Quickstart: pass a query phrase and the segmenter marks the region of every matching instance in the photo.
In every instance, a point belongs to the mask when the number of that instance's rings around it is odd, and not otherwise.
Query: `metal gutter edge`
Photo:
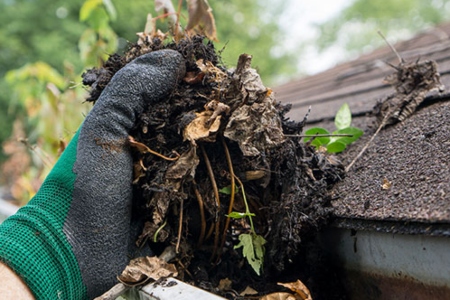
[[[167,278],[144,286],[140,292],[140,300],[170,300],[174,299],[181,300],[188,300],[192,299],[201,300],[223,300],[226,298],[223,298],[198,288],[185,283],[177,279],[173,278]]]
[[[429,223],[410,221],[395,221],[358,219],[336,218],[331,222],[331,226],[336,228],[358,230],[367,230],[376,232],[400,234],[418,235],[437,236],[441,236],[450,237],[450,223]]]
[[[446,236],[434,236],[418,234],[412,235],[408,234],[390,233],[362,230],[335,228],[329,228],[321,234],[319,239],[321,246],[329,257],[333,259],[341,273],[346,292],[350,299],[450,299],[450,238]]]

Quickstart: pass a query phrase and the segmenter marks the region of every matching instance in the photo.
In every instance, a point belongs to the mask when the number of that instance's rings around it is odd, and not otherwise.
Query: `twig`
[[[218,255],[217,260],[220,260],[221,253],[221,249],[223,249],[226,239],[226,237],[231,218],[230,219],[229,213],[230,215],[233,209],[235,197],[235,175],[230,153],[224,138],[222,135],[221,139],[224,149],[227,162],[231,178],[231,184],[230,201],[228,209],[228,216],[227,216],[225,224],[221,242]]]
[[[323,134],[305,135],[300,135],[288,134],[283,135],[286,137],[295,137],[304,138],[311,137],[309,138],[320,137],[353,137],[353,135],[349,134]]]
[[[211,223],[211,226],[210,226],[205,238],[207,240],[210,238],[214,230],[215,224],[216,223]]]
[[[47,153],[42,149],[39,146],[35,145],[34,146],[29,143],[28,139],[24,138],[19,138],[18,141],[23,144],[31,151],[35,153],[41,160],[46,167],[51,168],[54,164],[55,163]]]
[[[180,214],[179,221],[178,232],[177,241],[175,249],[175,251],[178,255],[179,252],[179,248],[181,239],[182,230],[183,216],[184,202],[183,198],[181,198],[180,207]]]
[[[202,197],[197,187],[197,184],[194,179],[193,184],[193,186],[194,192],[198,202],[200,211],[201,221],[201,227],[199,239],[197,245],[197,247],[200,247],[203,243],[205,237],[206,227],[206,222],[204,210],[204,205]]]
[[[200,148],[202,152],[205,162],[205,163],[208,173],[213,189],[214,194],[216,201],[217,210],[215,220],[215,230],[214,245],[214,249],[211,257],[211,261],[214,258],[217,252],[219,234],[220,226],[219,217],[220,219],[220,203],[219,192],[211,165],[210,161],[204,148],[203,144],[200,144]]]
[[[400,64],[404,63],[404,59],[401,57],[397,51],[393,46],[386,38],[380,30],[378,30],[378,33],[383,39],[386,43],[391,49],[395,55],[396,55],[398,59]]]
[[[136,141],[133,137],[129,136],[128,138],[130,145],[136,148],[143,153],[150,153],[152,154],[168,161],[175,161],[179,159],[180,156],[181,155],[175,152],[175,154],[178,156],[171,158],[166,156],[151,149],[146,145],[142,143]]]
[[[345,169],[345,172],[348,172],[355,163],[364,153],[368,147],[380,131],[385,125],[387,120],[390,115],[389,111],[388,111],[376,131],[358,154],[352,161]]]

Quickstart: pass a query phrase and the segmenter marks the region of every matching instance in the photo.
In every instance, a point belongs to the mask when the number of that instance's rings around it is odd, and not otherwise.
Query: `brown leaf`
[[[145,175],[145,171],[147,170],[143,164],[142,158],[138,160],[140,161],[134,162],[133,166],[134,170],[133,180],[132,184],[137,184],[140,178],[144,177]]]
[[[259,299],[261,300],[301,300],[298,295],[293,295],[289,293],[283,292],[279,292],[275,293],[272,293],[264,296]]]
[[[167,169],[166,173],[165,178],[173,189],[178,192],[182,182],[185,180],[193,179],[195,175],[195,172],[199,162],[199,159],[196,153],[196,147],[192,146],[187,152],[183,153],[177,161]]]
[[[301,297],[301,298],[298,299],[307,300],[312,300],[312,298],[309,289],[299,280],[295,281],[297,282],[283,283],[277,283],[277,284],[285,287],[290,289],[295,292],[295,293]]]
[[[213,63],[209,61],[205,61],[202,59],[200,59],[196,61],[197,67],[207,76],[208,82],[213,82],[220,83],[224,81],[227,77],[226,73],[217,67],[213,65]]]
[[[212,10],[207,1],[208,0],[188,0],[188,6],[189,20],[187,25],[186,30],[190,30],[194,29],[199,33],[205,34],[210,40],[217,41],[215,21],[212,12]]]
[[[392,186],[392,184],[387,178],[383,178],[383,182],[381,186],[383,190],[387,190],[391,188],[390,187]]]
[[[175,9],[171,0],[155,0],[155,10],[159,12],[161,10],[167,15],[170,27],[173,34],[176,39],[182,38],[181,37],[183,33],[182,29],[178,21],[178,15]]]
[[[189,71],[191,72],[186,72],[186,76],[182,80],[189,84],[194,84],[201,83],[205,75],[205,73],[201,72],[195,72]]]
[[[251,105],[244,105],[240,107],[233,112],[225,129],[224,136],[238,143],[241,150],[245,156],[256,156],[270,148],[280,145],[285,140],[278,111],[274,105],[274,99],[268,97],[261,103],[254,103]]]
[[[240,296],[247,296],[256,295],[259,293],[251,287],[249,286],[247,286],[240,294]]]
[[[217,288],[221,291],[227,291],[232,289],[232,281],[230,279],[226,278],[219,280],[219,284]]]
[[[206,141],[211,142],[215,141],[215,135],[219,129],[220,125],[221,116],[219,116],[209,125],[209,121],[214,112],[210,111],[204,111],[200,113],[196,113],[196,118],[192,122],[188,124],[184,130],[183,134],[184,140],[188,140],[194,143],[197,141]]]
[[[155,256],[156,257],[141,257],[131,260],[129,264],[118,278],[120,282],[128,286],[137,286],[142,285],[146,283],[151,280],[157,280],[161,278],[178,275],[177,270],[175,266],[164,261]]]
[[[286,140],[283,133],[279,111],[276,106],[276,102],[273,93],[263,85],[261,78],[255,69],[251,68],[251,55],[246,54],[242,54],[239,58],[237,66],[232,78],[238,82],[233,84],[240,88],[240,95],[243,97],[241,101],[245,104],[235,109],[231,115],[224,132],[224,136],[238,143],[241,150],[245,156],[255,156],[265,151],[269,148],[277,146]]]

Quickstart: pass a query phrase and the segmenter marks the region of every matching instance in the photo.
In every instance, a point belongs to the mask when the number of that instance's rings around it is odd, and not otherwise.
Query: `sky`
[[[339,14],[343,9],[351,4],[353,0],[289,0],[289,6],[293,9],[288,9],[285,16],[280,20],[280,24],[288,34],[289,39],[284,46],[290,49],[297,47],[299,42],[306,41],[316,38],[319,33],[313,24],[321,23]],[[322,53],[318,53],[317,49],[312,45],[307,47],[301,58],[299,64],[298,69],[302,72],[309,74],[314,74],[332,67],[338,62],[342,62],[345,54],[344,49],[338,46],[333,47]]]

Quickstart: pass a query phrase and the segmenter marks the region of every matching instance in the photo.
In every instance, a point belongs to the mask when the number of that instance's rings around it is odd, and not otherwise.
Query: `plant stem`
[[[202,197],[197,187],[197,184],[194,179],[193,184],[193,186],[194,192],[196,196],[199,206],[200,213],[201,219],[201,229],[199,239],[197,245],[197,247],[200,247],[203,243],[205,237],[206,227],[206,223],[204,209],[204,205]]]
[[[228,215],[232,212],[234,204],[235,196],[235,175],[230,153],[224,138],[222,135],[221,139],[224,149],[227,162],[231,178],[231,182],[230,201],[228,209]],[[231,217],[227,216],[223,232],[221,244],[219,250],[218,260],[219,258],[220,260],[221,250],[225,244],[226,236],[229,226]]]
[[[156,244],[157,241],[157,238],[160,231],[164,228],[167,223],[167,218],[162,225],[157,229],[154,235],[153,240]]]
[[[175,251],[178,255],[179,252],[179,249],[181,238],[183,223],[183,216],[184,204],[184,200],[185,199],[181,198],[180,207],[180,215],[179,220],[178,233],[176,246]]]
[[[254,234],[256,233],[255,230],[251,214],[246,197],[244,186],[240,179],[235,175],[234,177],[238,182],[240,186],[242,192],[244,204],[246,209],[245,213],[249,219],[250,224],[252,233]]]
[[[217,211],[216,216],[214,221],[215,223],[215,228],[214,247],[212,257],[211,255],[211,260],[216,256],[218,245],[219,238],[220,224],[220,203],[219,192],[215,179],[211,164],[203,145],[204,144],[200,144],[200,148],[202,152],[207,170],[213,189],[214,194],[216,201]]]

